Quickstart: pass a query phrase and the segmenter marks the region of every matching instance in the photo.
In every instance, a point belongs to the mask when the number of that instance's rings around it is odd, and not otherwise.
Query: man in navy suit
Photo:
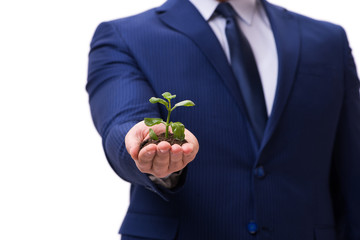
[[[214,239],[333,240],[337,239],[360,240],[360,107],[359,84],[355,65],[344,30],[339,26],[301,16],[263,0],[229,0],[226,4],[212,0],[169,0],[161,6],[134,16],[103,23],[97,28],[91,44],[87,89],[94,123],[103,140],[103,145],[107,159],[114,170],[121,178],[131,183],[130,205],[120,230],[123,239],[178,239],[185,240]],[[142,121],[146,117],[166,117],[166,110],[148,102],[151,96],[159,97],[165,91],[176,94],[180,100],[191,99],[197,104],[194,108],[175,110],[171,119],[183,122],[188,128],[185,133],[188,143],[181,146],[162,142],[157,145],[152,144],[139,151],[139,145],[148,135],[148,129]],[[252,92],[255,77],[260,86],[262,100],[254,100]],[[236,56],[237,47],[247,45],[247,55],[239,62]],[[259,127],[257,115],[264,117],[263,125]],[[261,114],[251,113],[263,104]],[[163,126],[155,126],[155,132],[163,132]],[[251,75],[250,84],[242,82]],[[254,74],[246,75],[249,69],[255,70]],[[239,45],[235,40],[240,36]]]

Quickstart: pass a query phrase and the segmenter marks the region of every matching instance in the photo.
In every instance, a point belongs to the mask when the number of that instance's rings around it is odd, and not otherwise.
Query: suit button
[[[249,232],[251,235],[255,235],[256,234],[258,230],[258,226],[257,225],[254,221],[250,221],[247,226],[247,228]]]
[[[265,171],[263,167],[264,166],[260,166],[256,168],[255,167],[254,172],[255,176],[260,179],[265,177],[266,173],[265,175]]]

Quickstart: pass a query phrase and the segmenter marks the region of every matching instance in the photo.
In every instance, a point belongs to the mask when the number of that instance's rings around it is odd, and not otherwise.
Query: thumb
[[[130,155],[134,160],[138,160],[138,154],[140,149],[140,145],[143,140],[143,136],[141,122],[140,122],[130,129],[126,136],[125,137],[125,145],[127,150]]]
[[[140,143],[136,137],[129,135],[128,134],[125,138],[125,142],[126,148],[128,152],[132,158],[132,159],[137,160],[138,160],[138,155],[140,147]]]
[[[133,160],[137,160],[136,161],[138,160],[139,146],[133,145],[133,147],[132,145],[128,151]]]

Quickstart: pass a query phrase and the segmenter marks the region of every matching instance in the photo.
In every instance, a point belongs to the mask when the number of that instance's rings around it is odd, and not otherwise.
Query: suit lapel
[[[262,1],[271,24],[275,39],[277,50],[279,63],[278,80],[274,104],[271,115],[268,121],[263,140],[260,148],[259,155],[271,138],[278,124],[285,107],[295,79],[295,74],[297,69],[300,50],[300,29],[297,20],[284,9],[273,5],[266,1]]]
[[[194,6],[187,0],[168,0],[165,4],[158,8],[157,11],[159,17],[165,24],[190,38],[197,46],[207,58],[216,70],[238,105],[244,114],[244,105],[236,79],[228,62],[225,54],[217,38],[209,25]]]

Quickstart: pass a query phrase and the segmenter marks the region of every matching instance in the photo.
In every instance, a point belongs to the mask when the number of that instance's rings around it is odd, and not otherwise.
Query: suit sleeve
[[[154,92],[135,60],[132,56],[130,51],[113,22],[107,22],[99,25],[93,37],[89,56],[88,77],[86,88],[89,95],[89,101],[93,120],[96,128],[102,138],[104,151],[109,163],[115,172],[123,179],[133,184],[141,185],[149,190],[158,194],[167,201],[167,194],[177,191],[178,187],[171,190],[166,189],[152,182],[147,175],[139,171],[134,162],[126,150],[124,140],[127,133],[135,124],[147,117],[159,117],[159,110],[157,106],[149,103],[149,98],[154,96]]]
[[[334,199],[334,203],[339,239],[350,240],[360,239],[360,150],[360,107],[359,80],[357,75],[356,68],[345,32],[342,30],[344,46],[344,95],[343,104],[340,117],[339,122],[333,157],[332,186]]]

